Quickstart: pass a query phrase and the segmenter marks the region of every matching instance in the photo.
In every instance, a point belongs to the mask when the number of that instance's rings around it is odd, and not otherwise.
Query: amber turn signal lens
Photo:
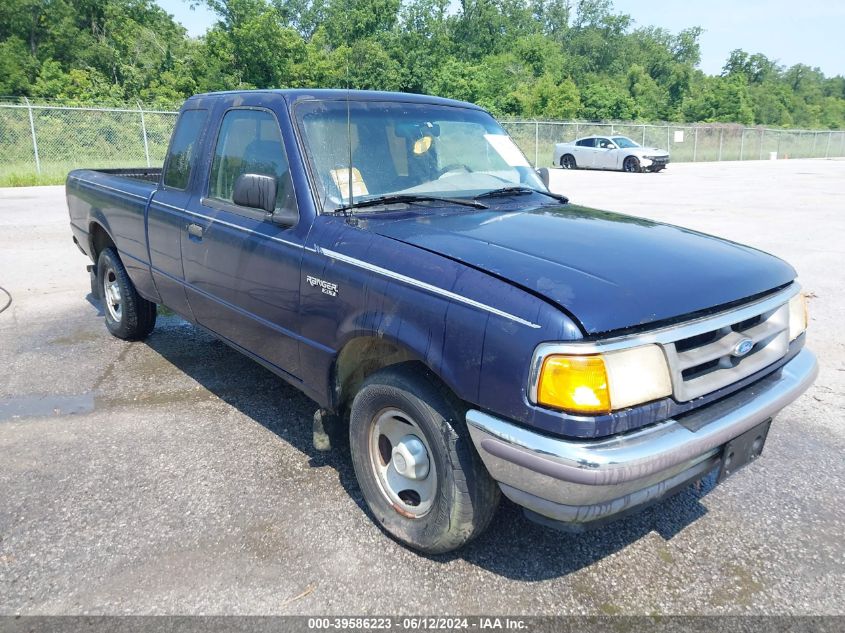
[[[555,355],[545,358],[540,375],[537,393],[537,400],[539,404],[575,413],[586,413],[591,414],[608,413],[611,409],[607,373],[602,356],[571,356]]]

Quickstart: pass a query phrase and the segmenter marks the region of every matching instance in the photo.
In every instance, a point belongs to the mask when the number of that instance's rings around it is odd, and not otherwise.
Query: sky
[[[845,2],[838,0],[729,0],[614,0],[617,11],[629,14],[639,26],[660,26],[675,32],[691,26],[700,26],[706,30],[701,37],[701,69],[708,74],[719,74],[731,50],[740,48],[750,53],[761,53],[788,66],[799,63],[820,67],[827,76],[845,75],[845,42],[843,30],[845,26]],[[190,36],[201,36],[217,19],[205,8],[190,9],[186,0],[155,0],[161,6],[186,28]]]

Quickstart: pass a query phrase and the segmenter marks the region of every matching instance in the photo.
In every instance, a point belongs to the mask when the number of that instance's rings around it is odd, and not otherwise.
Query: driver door
[[[284,227],[270,221],[265,211],[237,205],[233,201],[234,183],[241,174],[271,175],[277,179],[276,213],[296,214],[296,201],[278,121],[272,111],[261,108],[240,107],[228,110],[223,117],[214,147],[206,194],[191,210],[182,239],[182,256],[189,304],[197,322],[257,357],[295,377],[299,376],[298,316],[302,243],[293,227]]]

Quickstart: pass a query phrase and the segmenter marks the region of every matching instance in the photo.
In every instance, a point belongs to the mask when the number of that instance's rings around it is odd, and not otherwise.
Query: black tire
[[[138,293],[118,255],[113,248],[106,248],[99,254],[97,266],[97,279],[104,310],[106,326],[110,333],[118,338],[126,340],[140,340],[146,338],[154,328],[156,320],[156,304],[141,297]],[[114,302],[106,284],[119,288],[119,301]]]
[[[561,168],[566,169],[577,169],[577,163],[573,155],[570,154],[566,154],[561,157],[560,162]]]
[[[629,156],[624,159],[623,164],[623,171],[630,173],[638,173],[642,172],[641,164],[638,158],[634,156]]]
[[[430,554],[444,553],[457,549],[482,533],[489,523],[498,505],[500,494],[498,486],[486,470],[471,441],[465,422],[465,407],[430,371],[414,363],[404,363],[378,371],[368,377],[355,397],[351,409],[349,434],[351,456],[357,479],[365,500],[376,522],[392,537],[411,548]],[[415,423],[414,433],[421,431],[430,453],[429,457],[435,478],[430,509],[422,516],[413,516],[391,501],[383,490],[374,465],[375,458],[387,463],[377,455],[371,455],[372,438],[377,421],[385,410],[399,410]],[[383,435],[377,438],[380,451]]]

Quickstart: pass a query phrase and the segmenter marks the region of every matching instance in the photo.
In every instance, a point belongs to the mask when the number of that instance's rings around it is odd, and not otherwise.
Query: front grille
[[[687,401],[707,394],[729,385],[763,369],[786,355],[789,343],[788,304],[783,305],[733,323],[721,321],[720,327],[685,338],[663,344],[670,370],[675,398],[680,401]],[[737,355],[737,345],[746,340],[753,344],[745,354]]]

